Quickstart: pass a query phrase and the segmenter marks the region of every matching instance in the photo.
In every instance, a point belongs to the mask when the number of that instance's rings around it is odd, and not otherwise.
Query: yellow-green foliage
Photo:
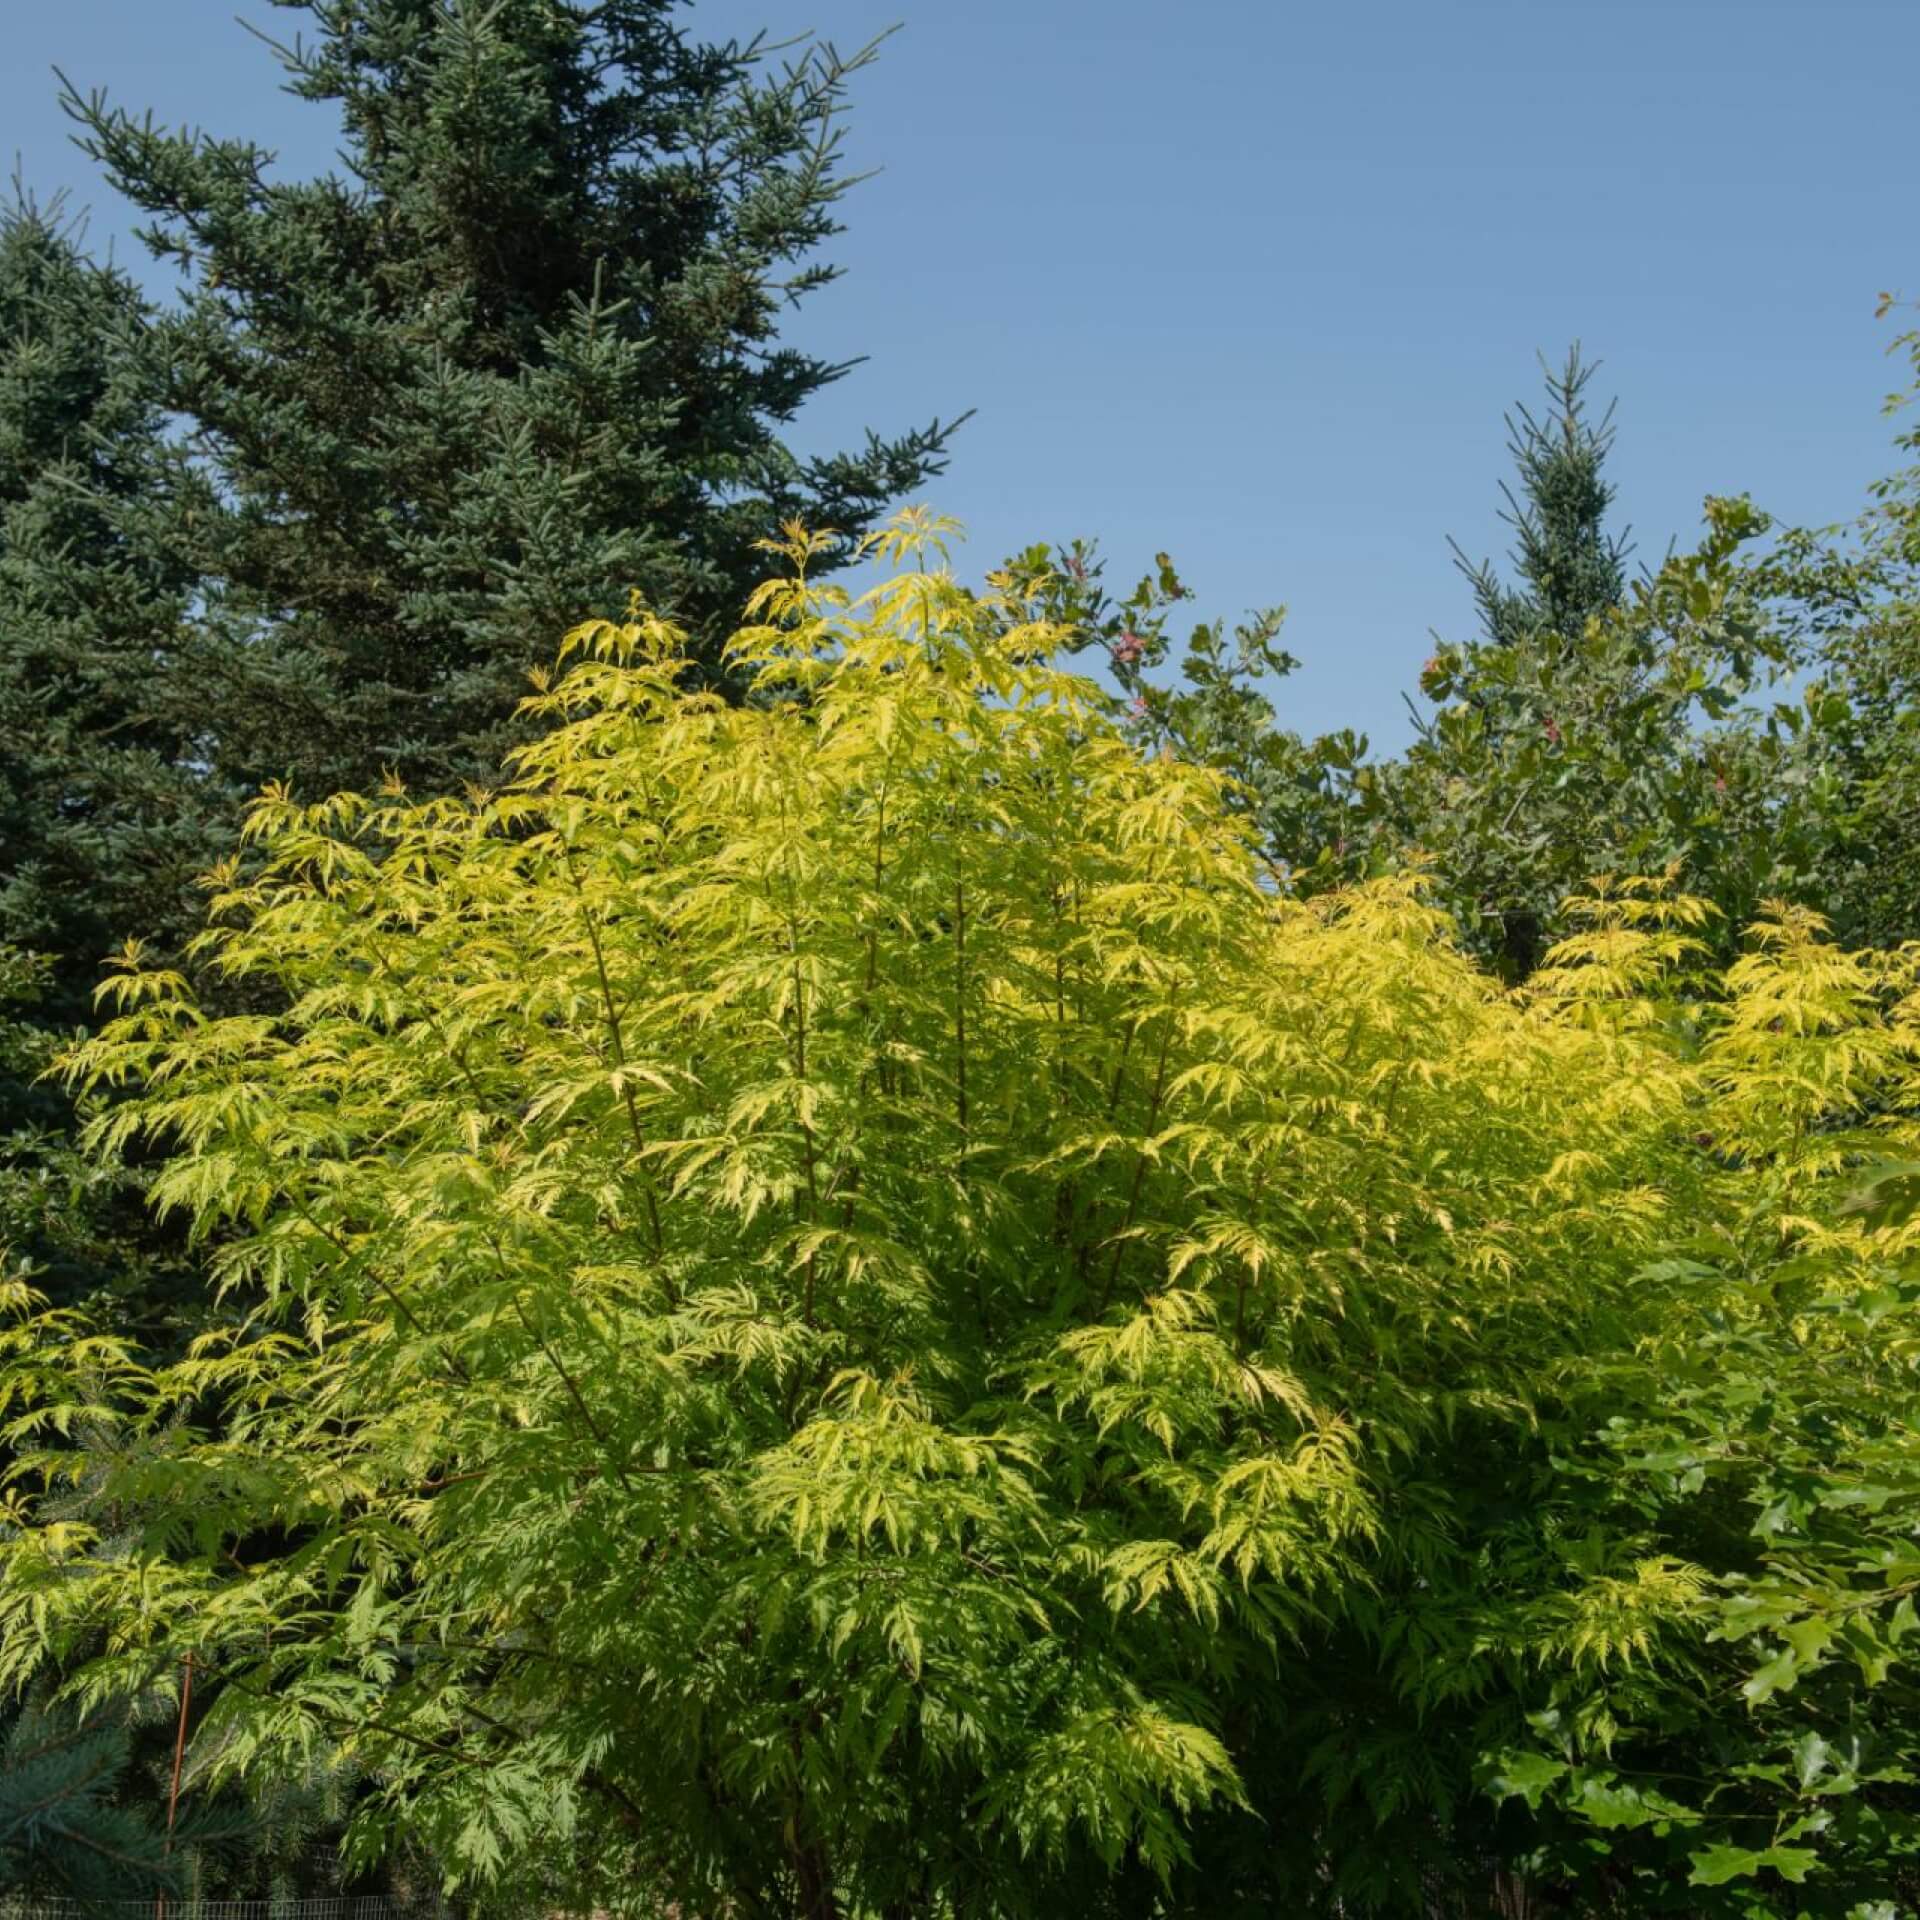
[[[209,1018],[178,976],[128,966],[114,1023],[73,1058],[75,1077],[117,1091],[97,1144],[168,1143],[155,1193],[203,1235],[234,1314],[184,1362],[152,1371],[70,1319],[23,1321],[4,1380],[21,1466],[0,1599],[0,1674],[89,1651],[76,1684],[92,1696],[143,1687],[191,1648],[210,1674],[198,1765],[266,1773],[344,1751],[385,1783],[362,1817],[370,1841],[405,1821],[460,1874],[556,1872],[761,1912],[1025,1912],[1102,1866],[1180,1879],[1194,1831],[1280,1817],[1342,1671],[1378,1696],[1351,1734],[1462,1701],[1516,1731],[1532,1674],[1641,1668],[1701,1619],[1709,1577],[1637,1520],[1590,1524],[1552,1476],[1553,1448],[1616,1397],[1643,1409],[1653,1369],[1791,1242],[1861,1263],[1879,1229],[1822,1210],[1823,1182],[1860,1144],[1831,1120],[1906,1075],[1914,1023],[1898,968],[1823,948],[1805,915],[1778,919],[1721,990],[1692,976],[1697,909],[1653,886],[1612,890],[1525,996],[1503,992],[1455,953],[1414,876],[1303,904],[1276,890],[1206,771],[1136,755],[1021,606],[969,596],[930,558],[940,528],[913,518],[881,543],[900,569],[863,601],[806,581],[803,537],[734,645],[758,692],[744,707],[687,689],[677,634],[654,618],[580,628],[532,707],[550,726],[505,790],[457,801],[268,793],[216,895],[203,953],[260,1011]]]

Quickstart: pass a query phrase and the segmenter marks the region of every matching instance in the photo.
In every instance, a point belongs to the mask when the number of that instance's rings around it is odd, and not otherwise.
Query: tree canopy
[[[315,796],[398,772],[434,789],[492,775],[531,670],[559,632],[590,613],[617,615],[636,588],[711,643],[758,577],[752,543],[793,512],[855,534],[939,466],[947,430],[936,425],[844,455],[801,459],[781,439],[806,401],[847,367],[778,342],[779,315],[835,277],[819,250],[838,230],[844,90],[866,57],[811,46],[782,61],[757,42],[704,43],[679,26],[676,0],[505,0],[482,8],[423,0],[278,0],[315,29],[279,51],[291,94],[339,113],[342,170],[310,181],[278,179],[259,140],[168,130],[94,95],[66,100],[107,179],[144,217],[146,243],[187,275],[185,293],[140,335],[140,362],[160,403],[183,423],[163,534],[207,599],[204,630],[222,641],[211,687],[219,761],[251,788],[278,777]]]
[[[854,364],[783,343],[783,316],[835,277],[846,89],[873,51],[701,40],[667,0],[446,5],[436,0],[319,0],[280,57],[295,110],[337,114],[341,160],[322,178],[290,178],[262,138],[166,129],[138,111],[69,88],[65,105],[178,290],[154,301],[88,258],[80,225],[26,199],[0,218],[0,1260],[65,1306],[90,1296],[121,1338],[159,1355],[223,1318],[196,1262],[140,1205],[151,1156],[100,1167],[75,1151],[75,1110],[43,1072],[54,1050],[91,1019],[105,955],[134,934],[171,965],[202,918],[197,878],[232,845],[244,797],[277,778],[312,799],[402,773],[424,794],[497,778],[530,671],[577,618],[622,611],[637,587],[685,623],[696,671],[724,683],[717,643],[758,573],[751,542],[792,511],[844,528],[842,555],[892,498],[940,468],[948,429],[937,424],[831,455],[788,444],[807,401]],[[0,1835],[33,1835],[34,1874],[57,1877],[44,1837],[65,1824],[146,1892],[122,1799],[141,1790],[124,1723],[69,1713],[52,1748],[41,1707],[0,1700]],[[259,1007],[258,993],[197,977],[209,1005]],[[260,1893],[286,1863],[268,1847],[251,1855]],[[284,1799],[262,1814],[263,1831],[298,1831]]]

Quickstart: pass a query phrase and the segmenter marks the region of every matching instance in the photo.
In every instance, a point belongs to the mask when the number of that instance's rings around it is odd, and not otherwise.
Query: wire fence
[[[448,1920],[448,1911],[441,1901],[401,1902],[387,1895],[367,1896],[338,1895],[283,1899],[202,1899],[175,1895],[164,1898],[85,1900],[54,1897],[23,1898],[0,1895],[0,1920]]]

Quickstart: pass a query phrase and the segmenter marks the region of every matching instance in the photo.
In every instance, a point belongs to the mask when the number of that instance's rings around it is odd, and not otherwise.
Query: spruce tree
[[[268,177],[272,155],[254,140],[165,131],[96,97],[68,96],[89,150],[147,219],[142,237],[188,276],[182,302],[147,329],[142,360],[185,429],[166,487],[173,545],[203,589],[216,766],[244,787],[284,775],[310,793],[397,773],[417,789],[444,789],[494,775],[531,667],[581,617],[621,613],[636,589],[712,645],[765,563],[754,544],[790,516],[840,531],[840,555],[887,502],[938,469],[949,428],[937,424],[836,457],[802,458],[782,438],[803,405],[847,367],[777,342],[781,311],[835,277],[817,251],[839,228],[841,118],[849,76],[865,62],[820,46],[783,61],[759,43],[702,44],[681,31],[674,1],[275,0],[311,14],[312,38],[276,47],[293,95],[338,109],[344,171],[293,183]]]
[[[252,1893],[284,1839],[310,1836],[316,1795],[283,1793],[251,1804],[243,1794],[189,1775],[176,1795],[172,1763],[182,1724],[179,1689],[183,1668],[155,1677],[131,1702],[81,1707],[62,1697],[54,1675],[36,1675],[0,1701],[0,1891],[106,1903],[175,1894]],[[205,1679],[187,1695],[189,1735],[204,1719]]]
[[[206,768],[204,710],[196,712],[191,648],[182,644],[190,584],[155,533],[156,479],[167,462],[160,412],[134,351],[143,308],[128,279],[89,263],[58,203],[42,208],[23,197],[0,215],[0,1262],[23,1263],[41,1287],[62,1300],[113,1287],[131,1323],[171,1317],[186,1279],[175,1236],[157,1227],[141,1207],[139,1178],[89,1167],[72,1144],[69,1104],[43,1077],[59,1038],[89,1019],[105,956],[136,929],[152,938],[155,954],[174,954],[203,910],[195,879],[223,845],[231,806]]]
[[[175,937],[190,918],[194,878],[220,844],[208,817],[218,810],[204,772],[204,709],[179,679],[190,579],[153,526],[156,485],[168,464],[159,405],[139,359],[142,303],[128,278],[90,263],[57,205],[42,209],[24,198],[0,215],[0,943],[49,956],[54,964],[38,996],[46,1023],[70,1025],[87,1017],[103,954],[132,931]],[[16,1086],[0,1096],[0,1130],[38,1107]]]
[[[1542,362],[1548,405],[1540,418],[1523,404],[1507,417],[1508,445],[1519,483],[1502,482],[1503,519],[1514,531],[1514,584],[1504,583],[1490,560],[1472,564],[1454,542],[1455,561],[1472,585],[1487,644],[1499,647],[1579,639],[1589,619],[1621,603],[1630,541],[1606,525],[1616,491],[1603,470],[1614,439],[1612,403],[1596,421],[1588,413],[1587,390],[1598,365],[1585,361],[1576,342],[1558,371]]]
[[[815,249],[836,230],[844,90],[863,60],[818,49],[783,64],[756,45],[701,46],[680,33],[665,0],[588,7],[513,0],[489,8],[359,0],[313,8],[314,39],[282,50],[292,91],[341,113],[343,175],[283,184],[255,143],[169,133],[97,100],[69,99],[89,145],[148,218],[148,240],[186,270],[181,300],[155,312],[126,276],[94,266],[59,211],[22,202],[0,224],[0,973],[33,984],[0,1011],[56,1033],[88,1020],[104,956],[132,934],[173,955],[202,914],[194,879],[232,843],[243,795],[279,776],[312,793],[400,773],[417,791],[493,776],[531,665],[573,621],[644,590],[702,634],[761,571],[754,543],[790,514],[842,529],[841,553],[884,500],[939,466],[942,428],[832,458],[801,460],[778,438],[805,400],[845,369],[777,342],[780,308],[833,278]],[[71,1221],[27,1218],[63,1178],[65,1109],[25,1073],[0,1068],[0,1170],[11,1198],[0,1236],[43,1272],[63,1263],[82,1289]]]
[[[1790,890],[1802,829],[1783,807],[1778,746],[1746,722],[1748,698],[1790,664],[1743,570],[1741,554],[1767,523],[1744,499],[1707,500],[1702,543],[1642,579],[1626,579],[1627,540],[1607,522],[1615,492],[1604,468],[1614,440],[1611,408],[1595,419],[1586,403],[1593,370],[1576,349],[1547,378],[1547,407],[1539,417],[1522,407],[1508,418],[1516,475],[1503,491],[1516,540],[1511,581],[1454,551],[1474,590],[1483,631],[1465,644],[1440,644],[1422,672],[1422,689],[1438,704],[1404,758],[1379,770],[1374,828],[1390,846],[1422,849],[1467,942],[1511,982],[1529,976],[1564,923],[1563,906],[1596,876],[1657,873],[1671,866],[1720,908],[1728,941],[1765,898]]]
[[[154,1894],[171,1883],[165,1835],[124,1793],[131,1762],[131,1735],[126,1725],[104,1716],[81,1720],[48,1707],[43,1686],[26,1708],[0,1708],[0,1889],[103,1900]]]

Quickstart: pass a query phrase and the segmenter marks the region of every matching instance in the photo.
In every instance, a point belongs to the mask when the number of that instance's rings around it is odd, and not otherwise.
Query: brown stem
[[[790,930],[795,1008],[794,1062],[796,1077],[803,1087],[807,1079],[805,989],[799,966],[797,934]],[[811,1123],[805,1118],[803,1106],[799,1117],[803,1146],[803,1163],[810,1223],[817,1226],[820,1218],[820,1200],[817,1175],[817,1146]],[[817,1249],[808,1253],[803,1317],[808,1327],[814,1325],[817,1278]]]
[[[1249,1282],[1249,1270],[1246,1262],[1242,1259],[1237,1283],[1234,1334],[1234,1343],[1237,1357],[1244,1359],[1245,1352],[1244,1329],[1244,1311]],[[1251,1192],[1249,1214],[1256,1216],[1266,1178],[1266,1164],[1264,1159],[1257,1169]]]
[[[955,997],[957,1109],[964,1156],[969,1130],[969,1106],[967,1080],[967,1051],[965,949],[966,911],[964,879],[955,878]],[[965,1162],[963,1157],[962,1172],[964,1177]]]
[[[572,846],[563,849],[570,878],[581,905],[581,915],[593,955],[613,1059],[621,1078],[621,1095],[636,1153],[636,1165],[648,1211],[650,1231],[656,1261],[663,1257],[663,1239],[655,1186],[646,1165],[646,1140],[630,1081],[626,1077],[627,1058],[621,1021],[614,997],[598,927],[586,902]]]
[[[191,1701],[195,1658],[190,1650],[183,1658],[183,1675],[179,1716],[172,1762],[163,1858],[170,1859],[180,1790],[185,1744]],[[156,1899],[156,1920],[165,1920],[165,1893],[163,1888]]]
[[[1113,1243],[1113,1252],[1097,1312],[1104,1317],[1110,1301],[1125,1248],[1125,1236],[1133,1226],[1148,1163],[1148,1155],[1144,1147],[1137,1155],[1124,1216]],[[1172,1004],[1167,1009],[1144,1134],[1150,1137],[1156,1129],[1164,1090],[1171,1038],[1176,1015]]]
[[[1140,1024],[1139,1020],[1129,1020],[1113,1073],[1106,1113],[1106,1123],[1110,1129],[1117,1116],[1130,1051]],[[1084,1289],[1088,1279],[1088,1269],[1093,1248],[1091,1238],[1083,1237],[1076,1248],[1075,1267],[1078,1282]],[[1097,1201],[1088,1209],[1090,1222]]]
[[[444,1336],[429,1328],[393,1285],[385,1279],[371,1262],[355,1254],[333,1229],[317,1218],[300,1194],[290,1185],[286,1188],[287,1196],[304,1222],[330,1244],[351,1265],[356,1263],[420,1337],[438,1348],[443,1360],[462,1384],[472,1386],[475,1379],[463,1362],[447,1347]]]
[[[800,1898],[799,1911],[802,1920],[839,1920],[840,1911],[830,1869],[823,1850],[816,1843],[806,1843],[795,1847],[794,1858]]]
[[[616,1476],[628,1493],[633,1491],[624,1463],[617,1456],[610,1439],[598,1423],[586,1403],[575,1380],[558,1355],[534,1325],[516,1293],[513,1299],[513,1307],[518,1318],[563,1383],[588,1433],[606,1454]]]

